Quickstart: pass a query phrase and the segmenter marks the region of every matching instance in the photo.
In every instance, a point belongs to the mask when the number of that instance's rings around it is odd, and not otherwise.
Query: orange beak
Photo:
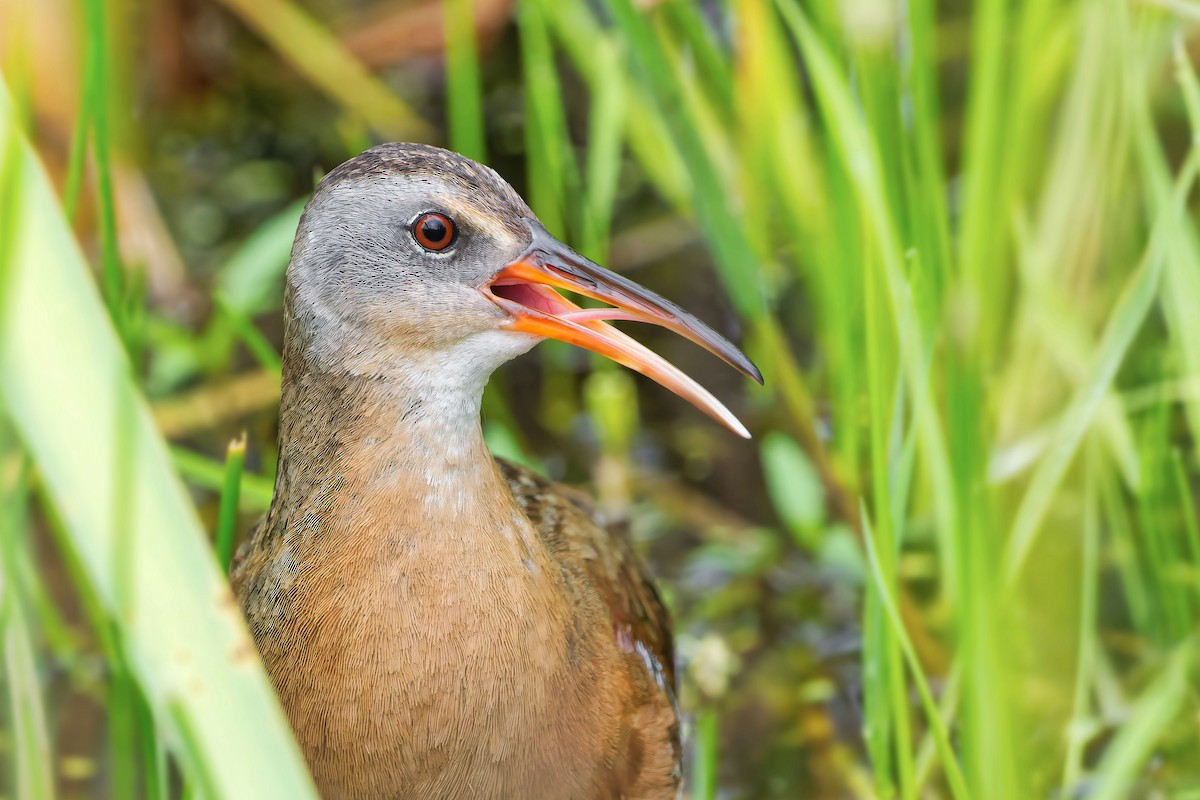
[[[554,238],[538,222],[527,220],[532,236],[530,244],[518,258],[499,271],[488,286],[491,299],[510,315],[509,329],[559,340],[594,351],[649,377],[679,395],[741,437],[750,438],[746,429],[715,397],[672,364],[603,321],[624,320],[657,324],[688,338],[761,384],[763,376],[751,361],[730,342],[683,309],[643,287],[584,258]],[[553,290],[558,287],[609,304],[610,308],[582,309]]]

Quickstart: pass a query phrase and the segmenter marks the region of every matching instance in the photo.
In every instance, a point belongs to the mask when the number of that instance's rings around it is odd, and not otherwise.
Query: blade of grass
[[[1186,554],[1179,550],[1184,543],[1171,486],[1172,479],[1170,463],[1172,409],[1168,406],[1159,406],[1142,419],[1140,440],[1145,476],[1135,498],[1143,565],[1156,606],[1155,617],[1161,627],[1161,644],[1171,645],[1183,638],[1192,628],[1189,593],[1184,591],[1180,567],[1187,562]]]
[[[741,315],[752,320],[762,320],[766,313],[755,254],[735,214],[730,211],[728,193],[717,170],[710,160],[702,139],[686,112],[684,93],[674,78],[676,73],[648,22],[629,0],[607,0],[607,5],[641,67],[641,72],[662,109],[665,119],[684,161],[689,167],[692,180],[691,201],[700,227],[713,250],[722,282],[734,306]]]
[[[281,282],[289,261],[296,230],[308,198],[303,198],[294,202],[259,226],[218,269],[214,282],[214,294],[226,307],[248,318],[277,307],[282,291]]]
[[[1158,293],[1158,283],[1163,269],[1166,240],[1174,231],[1185,200],[1195,180],[1200,161],[1197,151],[1192,150],[1175,184],[1173,211],[1160,214],[1141,264],[1127,282],[1119,303],[1108,321],[1096,351],[1089,378],[1075,393],[1054,433],[1046,455],[1038,465],[1021,500],[1016,513],[1004,562],[1005,581],[1011,586],[1033,546],[1042,522],[1057,489],[1103,399],[1109,392],[1116,374],[1133,340],[1149,312]]]
[[[546,24],[545,4],[539,0],[529,0],[518,7],[523,76],[525,88],[526,150],[530,155],[528,163],[530,205],[550,231],[569,240],[579,230],[572,213],[577,209],[569,200],[579,196],[580,180],[568,133],[551,43]]]
[[[239,501],[244,467],[247,439],[244,430],[239,437],[231,441],[228,446],[220,499],[216,537],[216,550],[217,560],[223,574],[228,573],[233,553],[233,547],[237,529]]]
[[[42,689],[21,578],[17,571],[18,549],[26,547],[29,467],[24,458],[16,456],[15,448],[4,447],[0,453],[5,455],[6,466],[13,465],[12,485],[7,485],[6,476],[0,476],[0,498],[4,499],[0,521],[0,645],[4,669],[0,684],[7,688],[8,746],[11,750],[11,785],[16,797],[34,800],[53,800],[55,793],[52,775],[53,751],[47,729]],[[0,425],[0,437],[7,433],[6,426]]]
[[[96,593],[110,613],[117,612],[123,591],[134,605],[120,620],[128,661],[158,718],[172,720],[167,731],[178,753],[214,776],[214,787],[224,796],[312,798],[312,785],[229,591],[206,552],[205,538],[182,484],[178,481],[145,404],[134,388],[125,356],[104,313],[47,178],[24,141],[18,159],[19,204],[27,210],[13,243],[11,272],[0,309],[0,398],[42,475]],[[116,586],[112,550],[120,534],[113,527],[118,481],[136,487],[128,515],[129,529],[138,531],[136,559],[130,573],[131,587]],[[0,87],[0,140],[12,135],[13,117],[6,90]],[[118,448],[128,450],[129,476],[109,475]],[[104,427],[120,413],[129,419],[128,430],[119,441]],[[195,734],[186,740],[184,727]]]
[[[91,100],[98,94],[92,90],[91,83],[97,76],[86,59],[80,83],[80,99],[78,105],[78,114],[73,130],[64,189],[64,200],[65,214],[68,220],[73,223],[75,219],[85,171],[87,151],[92,120]],[[86,53],[87,44],[83,46]]]
[[[963,680],[962,659],[953,664],[943,683],[939,705],[939,713],[945,728],[951,730],[959,712]],[[916,773],[918,789],[923,792],[928,791],[927,786],[932,774],[932,769],[938,756],[937,744],[930,732],[926,731],[923,736],[921,744],[918,750]]]
[[[142,770],[144,789],[144,795],[150,800],[167,800],[171,797],[169,789],[169,781],[170,777],[163,737],[159,734],[151,709],[143,693],[139,691],[137,695],[137,724],[141,742]]]
[[[193,484],[212,491],[221,492],[225,482],[225,470],[221,463],[181,447],[171,447],[170,456],[173,464],[183,478]],[[273,482],[262,476],[244,472],[241,476],[238,507],[243,512],[263,512],[269,507],[273,494]]]
[[[999,340],[999,327],[1007,301],[1006,279],[1010,271],[1001,267],[1005,252],[1003,225],[997,224],[997,219],[1005,219],[1008,204],[1005,189],[1004,170],[1008,154],[1005,147],[1008,113],[1008,100],[1006,91],[1008,46],[1005,36],[1008,26],[1010,0],[980,0],[971,17],[971,64],[967,96],[962,176],[963,194],[958,259],[961,268],[969,273],[971,286],[978,287],[979,297],[988,299],[980,308],[979,334],[984,354],[991,352]]]
[[[599,263],[607,263],[612,217],[615,207],[622,162],[622,132],[625,122],[626,99],[623,81],[612,80],[599,83],[593,89],[589,111],[589,122],[586,157],[586,182],[583,212],[583,225],[580,242],[581,252]],[[596,59],[609,64],[607,72],[614,73],[620,69],[620,59],[616,47],[607,39],[596,44]]]
[[[945,382],[946,423],[957,511],[953,559],[947,567],[962,587],[954,602],[958,650],[963,676],[963,702],[959,725],[960,750],[971,789],[979,797],[1000,800],[1032,793],[1030,776],[1020,768],[1020,709],[1014,709],[1014,666],[1009,650],[991,631],[1004,630],[1008,623],[999,595],[995,571],[1004,527],[994,525],[991,498],[986,489],[987,461],[985,380],[978,367],[978,354],[963,350],[972,345],[955,341],[946,359]]]
[[[697,800],[715,800],[718,795],[717,766],[718,743],[720,727],[717,710],[707,705],[697,715],[695,734],[696,739],[695,752],[691,780],[691,796]]]
[[[1080,611],[1071,718],[1066,731],[1067,747],[1064,757],[1060,793],[1065,797],[1072,796],[1079,785],[1083,771],[1084,747],[1095,732],[1095,726],[1090,723],[1091,717],[1088,700],[1093,680],[1094,653],[1097,647],[1099,564],[1100,519],[1101,515],[1095,463],[1096,455],[1093,448],[1086,467],[1083,525],[1081,531],[1082,542]]]
[[[108,665],[108,681],[104,699],[107,729],[107,755],[106,759],[110,797],[138,797],[138,766],[139,744],[137,733],[136,689],[134,685],[135,680],[123,655],[122,632],[117,624],[110,622],[107,627],[109,644],[105,647]]]
[[[445,18],[448,122],[451,149],[480,162],[487,160],[481,82],[478,59],[475,23],[474,0],[447,0],[444,9]]]
[[[1150,593],[1139,568],[1132,522],[1117,479],[1105,470],[1100,472],[1098,479],[1101,499],[1107,526],[1112,532],[1112,553],[1110,557],[1121,581],[1122,597],[1131,619],[1133,629],[1141,636],[1150,637],[1157,621],[1151,611]]]
[[[684,41],[690,46],[690,53],[695,59],[698,70],[706,85],[705,94],[713,98],[714,105],[723,117],[732,118],[734,111],[734,84],[730,66],[731,54],[727,53],[718,41],[717,36],[703,16],[700,6],[687,0],[670,0],[661,4],[665,16],[680,32]]]
[[[867,381],[872,502],[877,510],[876,526],[863,525],[864,541],[871,552],[880,552],[880,577],[889,587],[897,585],[896,567],[901,547],[900,538],[902,523],[890,513],[893,506],[888,439],[891,423],[889,387],[896,386],[894,343],[888,335],[892,326],[885,305],[879,297],[885,290],[881,284],[884,280],[876,264],[869,264],[865,278],[864,309],[866,324]],[[882,607],[884,587],[876,585],[868,600],[867,614],[875,634],[864,642],[864,662],[876,666],[878,685],[870,688],[867,699],[874,701],[867,711],[871,726],[879,741],[875,749],[877,758],[888,750],[884,765],[891,765],[898,783],[900,796],[908,800],[916,797],[910,710],[902,657],[896,634],[887,624]],[[881,795],[890,794],[891,786],[880,784]]]
[[[96,163],[99,222],[101,249],[101,273],[105,299],[119,336],[128,348],[132,344],[125,306],[126,290],[123,270],[117,249],[116,215],[113,191],[108,116],[108,37],[105,0],[85,0],[85,19],[87,35],[87,78],[85,82],[89,95],[86,106],[91,124],[91,139]]]
[[[894,744],[896,724],[892,713],[890,690],[893,683],[895,639],[888,626],[877,586],[868,581],[863,602],[863,639],[862,643],[864,726],[863,734],[874,780],[875,796],[880,797],[896,797],[897,756]]]
[[[244,316],[224,303],[220,296],[214,296],[214,303],[222,318],[235,333],[260,366],[275,373],[282,373],[282,361],[281,357],[269,340]]]
[[[307,80],[383,136],[394,140],[431,141],[434,134],[428,125],[398,96],[388,88],[348,51],[334,35],[299,6],[287,0],[221,0],[224,5],[264,39]]]
[[[910,65],[904,77],[910,92],[913,118],[908,142],[913,150],[913,174],[909,181],[908,201],[911,207],[921,209],[921,213],[912,216],[916,230],[913,236],[926,267],[924,274],[928,287],[924,294],[931,306],[927,313],[933,313],[943,296],[946,280],[952,265],[950,251],[949,215],[942,158],[943,147],[940,129],[941,110],[939,99],[936,28],[936,3],[932,0],[915,0],[907,4],[907,25],[911,46]]]
[[[897,605],[881,567],[879,555],[875,547],[873,534],[863,537],[872,580],[879,597],[882,608],[906,662],[921,701],[929,728],[934,740],[951,795],[956,800],[965,800],[971,796],[969,792],[946,728],[943,723],[919,660],[900,618]],[[864,508],[862,522],[865,531],[870,531],[870,521]]]
[[[15,796],[32,800],[52,800],[55,796],[51,767],[53,754],[46,728],[44,708],[41,699],[41,687],[34,658],[35,650],[23,609],[13,592],[4,599],[4,608],[0,615],[5,675],[2,683],[7,685],[10,737],[7,743],[12,750],[11,761],[13,768],[11,779]]]
[[[710,149],[717,153],[713,163],[721,165],[741,200],[740,218],[766,278],[773,283],[783,277],[774,265],[775,246],[772,241],[779,204],[788,210],[795,229],[791,235],[801,245],[796,248],[795,261],[803,265],[824,256],[808,243],[822,244],[821,225],[828,224],[829,213],[811,192],[819,191],[823,180],[816,169],[807,110],[803,102],[800,75],[793,48],[772,6],[753,0],[736,2],[736,60],[732,78],[736,89],[730,144],[720,144],[717,133],[709,133]],[[738,160],[728,167],[724,165],[729,150],[735,150]],[[815,282],[828,283],[816,269],[809,276]],[[701,125],[698,112],[690,114]],[[693,101],[688,108],[700,106]]]
[[[1193,603],[1194,613],[1200,613],[1200,524],[1198,520],[1192,492],[1183,456],[1178,448],[1173,448],[1171,458],[1171,465],[1174,488],[1178,496],[1179,509],[1182,513],[1187,554],[1191,562],[1190,578],[1194,594]]]
[[[1189,673],[1193,667],[1196,641],[1186,641],[1177,648],[1153,684],[1145,690],[1130,713],[1127,722],[1118,728],[1116,735],[1098,766],[1092,800],[1118,800],[1132,796],[1131,791],[1139,772],[1153,751],[1161,734],[1183,709],[1190,690]]]

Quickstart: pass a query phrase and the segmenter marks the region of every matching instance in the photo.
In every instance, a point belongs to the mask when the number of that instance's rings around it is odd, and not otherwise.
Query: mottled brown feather
[[[670,617],[647,569],[634,551],[625,531],[606,522],[595,509],[590,497],[580,490],[554,483],[523,466],[496,458],[515,500],[534,525],[548,549],[565,568],[578,570],[600,593],[611,612],[615,634],[621,647],[636,652],[640,643],[652,658],[655,680],[673,700],[675,682],[673,646]]]

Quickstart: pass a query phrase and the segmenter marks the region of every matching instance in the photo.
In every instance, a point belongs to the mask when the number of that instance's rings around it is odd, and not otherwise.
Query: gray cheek
[[[477,232],[468,249],[461,254],[459,268],[462,282],[476,288],[481,288],[491,281],[500,270],[520,256],[524,249],[524,245],[508,237],[495,237]]]

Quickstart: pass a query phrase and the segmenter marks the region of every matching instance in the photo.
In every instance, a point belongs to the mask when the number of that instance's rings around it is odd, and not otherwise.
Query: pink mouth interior
[[[558,318],[578,323],[605,320],[647,321],[644,317],[618,308],[609,307],[582,309],[548,286],[526,283],[491,284],[490,290],[496,296]]]
[[[490,287],[493,294],[532,309],[553,315],[561,313],[564,309],[564,305],[570,305],[559,295],[550,289],[527,283],[513,283],[511,284],[494,284]]]

